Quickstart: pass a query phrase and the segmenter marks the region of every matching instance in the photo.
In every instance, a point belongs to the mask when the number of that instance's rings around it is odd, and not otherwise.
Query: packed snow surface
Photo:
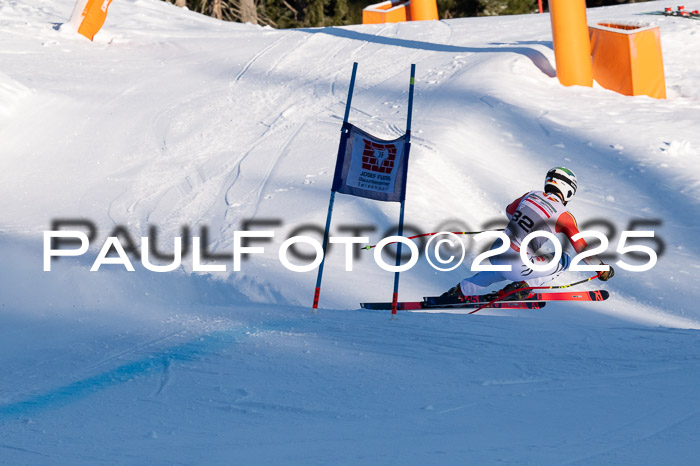
[[[700,46],[700,21],[654,15],[668,4],[653,2],[588,10],[588,21],[644,22],[660,27],[668,98],[627,97],[599,87],[563,87],[557,82],[548,14],[333,28],[282,30],[220,22],[157,0],[113,1],[104,27],[91,43],[66,25],[74,4],[69,0],[9,0],[0,3],[0,456],[7,464],[152,463],[254,464],[258,463],[477,464],[497,463],[696,464],[700,434],[700,315],[696,277],[700,271]],[[610,240],[608,261],[645,262],[614,253],[624,230],[654,230],[655,238],[641,242],[658,252],[658,263],[648,272],[630,272],[618,266],[611,282],[593,281],[576,289],[608,289],[612,298],[602,303],[551,303],[538,311],[484,310],[478,313],[401,313],[395,321],[385,312],[359,310],[359,302],[390,300],[394,275],[378,267],[371,253],[363,250],[348,273],[341,244],[328,253],[318,314],[310,311],[317,272],[294,273],[281,265],[277,252],[284,239],[297,233],[317,237],[324,224],[353,61],[359,64],[349,121],[379,137],[392,140],[405,132],[410,64],[417,66],[406,211],[407,233],[493,229],[503,224],[505,204],[540,185],[547,169],[561,164],[576,171],[580,189],[570,206],[581,227],[603,231]],[[195,272],[190,250],[176,271],[161,274],[143,269],[137,252],[130,255],[136,271],[110,263],[91,273],[91,265],[109,235],[136,249],[149,234],[159,252],[170,253],[175,237],[199,237],[225,271]],[[397,224],[399,205],[337,195],[330,234],[338,236],[366,235],[375,244]],[[466,276],[477,247],[470,239],[466,263],[452,272],[436,272],[424,258],[401,276],[400,300],[439,294]],[[43,271],[44,233],[62,221],[83,222],[62,229],[94,230],[88,254],[52,260],[50,273]],[[249,242],[265,252],[251,254],[233,271],[234,231],[271,230],[275,238]],[[573,271],[556,280],[563,285],[589,276]]]

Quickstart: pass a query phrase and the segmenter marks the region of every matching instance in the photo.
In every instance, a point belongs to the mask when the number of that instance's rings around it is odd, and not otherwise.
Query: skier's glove
[[[609,270],[607,271],[603,271],[598,273],[598,278],[603,281],[607,281],[608,280],[614,276],[614,270],[612,266],[609,266]]]

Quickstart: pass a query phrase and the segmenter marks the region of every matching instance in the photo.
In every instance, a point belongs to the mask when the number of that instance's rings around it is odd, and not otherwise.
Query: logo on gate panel
[[[362,169],[374,172],[386,174],[391,174],[394,168],[396,157],[397,149],[394,144],[381,144],[370,141],[366,139],[363,139],[364,147],[362,158]]]

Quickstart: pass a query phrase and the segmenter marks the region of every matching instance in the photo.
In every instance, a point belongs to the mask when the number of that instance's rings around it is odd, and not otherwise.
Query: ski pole
[[[463,235],[478,234],[483,233],[487,231],[503,231],[506,229],[496,229],[494,230],[489,230],[469,232],[448,232],[457,235]],[[411,236],[405,239],[415,239],[420,237],[424,237],[431,236],[445,232],[433,232],[427,233]],[[369,250],[376,247],[376,244],[372,245],[363,246],[362,249]],[[386,243],[389,244],[393,244],[396,242]]]
[[[528,287],[520,288],[504,293],[493,300],[468,313],[469,314],[473,314],[479,311],[484,308],[488,307],[492,304],[498,301],[502,301],[504,299],[508,296],[517,292],[528,290],[545,289],[559,289],[566,288],[574,286],[585,283],[594,279],[598,278],[599,274],[590,277],[570,284],[564,285],[546,286],[532,287]]]

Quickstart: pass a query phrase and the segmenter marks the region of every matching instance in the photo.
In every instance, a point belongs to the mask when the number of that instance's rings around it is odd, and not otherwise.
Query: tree
[[[377,3],[381,0],[165,0],[180,6],[186,6],[190,9],[219,19],[265,25],[281,28],[318,27],[357,24],[362,23],[362,9],[372,3]],[[475,16],[483,16],[534,13],[538,11],[538,0],[437,0],[439,14],[440,18],[445,19]],[[625,3],[633,3],[646,0],[586,0],[587,7],[592,7]],[[543,3],[547,9],[547,0]]]
[[[240,0],[240,21],[246,23],[258,24],[258,18],[257,9],[255,4],[255,0]]]
[[[479,0],[481,7],[481,14],[485,16],[505,15],[516,14],[524,14],[533,13],[538,11],[538,5],[537,0]]]
[[[212,0],[212,7],[211,5],[212,11],[211,16],[215,18],[220,20],[223,18],[222,9],[222,1],[220,0]]]
[[[264,11],[260,12],[259,7],[255,0],[164,0],[174,4],[177,6],[186,7],[194,11],[220,19],[228,21],[247,22],[255,24],[278,26],[273,20],[264,14]]]
[[[437,0],[438,10],[440,18],[446,19],[477,16],[482,9],[479,0]]]

